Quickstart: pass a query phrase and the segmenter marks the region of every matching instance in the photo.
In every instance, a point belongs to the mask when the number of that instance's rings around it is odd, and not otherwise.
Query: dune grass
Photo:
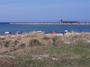
[[[71,46],[69,45],[61,45],[61,47],[53,46],[49,47],[45,46],[37,46],[25,49],[20,50],[10,53],[7,54],[15,57],[17,58],[13,61],[15,62],[14,67],[90,67],[90,47],[89,47],[82,45]],[[2,67],[4,66],[0,66],[1,67]]]
[[[2,48],[4,44],[5,48],[7,48],[6,51],[8,48],[8,51],[4,53],[2,53],[2,51],[0,51],[1,52],[0,56],[0,67],[90,67],[90,43],[88,42],[90,37],[89,36],[85,37],[87,36],[73,36],[67,37],[63,36],[65,37],[55,37],[54,39],[50,38],[42,38],[44,37],[40,38],[36,37],[32,38],[33,37],[28,37],[22,38],[17,41],[17,38],[8,40],[9,39],[1,40],[0,41],[1,48],[0,50],[4,50],[6,50]],[[14,49],[11,47],[15,47],[15,50],[11,50],[11,48]]]

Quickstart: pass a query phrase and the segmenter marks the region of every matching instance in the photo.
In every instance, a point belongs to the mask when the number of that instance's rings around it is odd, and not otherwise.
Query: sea
[[[46,33],[54,32],[58,33],[63,32],[66,30],[70,31],[83,32],[90,32],[90,25],[40,25],[26,24],[1,24],[0,22],[0,35],[4,34],[4,32],[10,32],[14,34],[18,32],[26,32],[39,31],[44,31]]]

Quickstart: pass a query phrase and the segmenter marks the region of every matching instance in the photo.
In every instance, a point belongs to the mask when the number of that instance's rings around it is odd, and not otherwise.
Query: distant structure
[[[63,19],[60,19],[59,22],[59,24],[62,24],[63,23]]]
[[[70,25],[79,25],[81,23],[78,21],[64,21],[61,23],[65,24]]]
[[[61,19],[61,25],[63,23],[63,19]]]
[[[81,23],[78,21],[63,21],[63,19],[60,19],[59,24],[71,25],[77,25],[75,24],[79,25]]]

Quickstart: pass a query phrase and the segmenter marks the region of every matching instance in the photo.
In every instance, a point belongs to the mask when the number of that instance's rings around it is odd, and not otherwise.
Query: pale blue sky
[[[12,22],[23,22],[21,21],[25,22],[26,20],[26,22],[37,21],[57,21],[61,18],[65,20],[73,20],[86,21],[90,21],[90,0],[0,0],[0,22],[6,22],[6,21],[10,22],[14,21]]]

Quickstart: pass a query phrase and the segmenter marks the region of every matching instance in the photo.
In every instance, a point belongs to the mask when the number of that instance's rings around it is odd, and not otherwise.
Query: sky
[[[90,21],[90,0],[0,0],[0,22],[35,22],[39,21],[37,22],[41,21],[39,22],[45,21],[43,22],[52,21],[59,21],[60,19],[72,21]]]

